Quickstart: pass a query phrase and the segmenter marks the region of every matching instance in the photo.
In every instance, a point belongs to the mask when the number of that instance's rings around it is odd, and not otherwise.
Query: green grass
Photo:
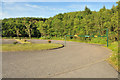
[[[110,44],[108,48],[112,50],[112,55],[107,59],[113,66],[115,68],[118,70],[119,67],[120,69],[120,66],[118,66],[118,58],[120,58],[120,56],[118,56],[118,42],[114,42]],[[119,72],[120,72],[120,71],[119,70]]]
[[[62,46],[62,44],[50,44],[52,43],[48,44],[50,43],[46,44],[33,44],[29,43],[31,44],[2,44],[2,51],[5,52],[18,51],[28,51],[39,50],[43,50],[50,49],[57,48]]]
[[[91,42],[89,39],[88,41],[89,38],[86,39],[88,40],[81,39],[81,37],[75,39],[75,37],[72,39],[71,40],[68,36],[66,39],[66,41],[80,42],[87,43],[101,44],[107,44],[106,37],[103,37],[91,38]],[[64,37],[58,38],[60,37],[53,37],[49,40],[61,40],[65,41],[65,38]],[[47,40],[49,39],[40,38],[40,39]],[[111,41],[108,42],[111,43]]]
[[[23,44],[26,43],[32,43],[30,42],[26,41],[23,39],[19,40],[21,39],[14,39],[17,41]]]

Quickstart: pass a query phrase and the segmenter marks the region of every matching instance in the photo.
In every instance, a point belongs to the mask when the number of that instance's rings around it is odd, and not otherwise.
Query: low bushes
[[[16,41],[14,42],[12,43],[14,44],[18,44],[18,42]]]

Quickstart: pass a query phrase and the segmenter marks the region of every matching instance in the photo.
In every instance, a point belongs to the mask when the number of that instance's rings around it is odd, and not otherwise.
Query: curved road
[[[110,53],[111,51],[106,48],[101,47],[101,46],[84,43],[72,42],[67,42],[67,46],[63,48],[52,50],[48,50],[25,52],[5,52],[1,55],[3,55],[3,77],[12,78],[117,78],[118,76],[118,74],[116,70],[108,63],[104,60],[107,58],[111,55]],[[47,43],[47,41],[45,40],[39,40],[33,39],[35,40],[28,40],[34,43]],[[64,43],[64,41],[58,41],[54,40],[51,42],[56,43]]]

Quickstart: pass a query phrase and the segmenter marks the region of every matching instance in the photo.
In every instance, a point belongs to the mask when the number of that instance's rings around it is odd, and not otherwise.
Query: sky
[[[38,17],[47,18],[55,16],[57,14],[62,13],[73,12],[78,11],[82,11],[85,9],[85,5],[86,6],[92,10],[93,11],[99,11],[101,7],[102,8],[105,4],[105,6],[107,9],[111,9],[114,4],[116,6],[117,5],[116,2],[18,2],[12,1],[14,2],[10,1],[12,2],[2,1],[4,2],[0,3],[2,6],[0,8],[1,12],[0,10],[0,17],[1,19],[5,18],[9,18],[24,17]]]
[[[119,0],[0,0],[0,1],[5,2],[117,2]]]

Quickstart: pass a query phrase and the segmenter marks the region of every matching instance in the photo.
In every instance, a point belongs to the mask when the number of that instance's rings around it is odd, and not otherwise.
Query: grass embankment
[[[112,55],[106,60],[109,61],[110,65],[111,63],[112,65],[116,70],[120,72],[118,68],[120,68],[120,66],[117,65],[119,65],[118,60],[119,58],[120,60],[120,56],[118,56],[118,42],[114,42],[110,44],[108,48],[112,50]]]
[[[2,47],[2,51],[4,52],[17,51],[29,51],[42,50],[51,49],[55,48],[62,47],[62,44],[54,44],[50,43],[46,44],[33,44],[29,43],[31,44],[3,44]]]

